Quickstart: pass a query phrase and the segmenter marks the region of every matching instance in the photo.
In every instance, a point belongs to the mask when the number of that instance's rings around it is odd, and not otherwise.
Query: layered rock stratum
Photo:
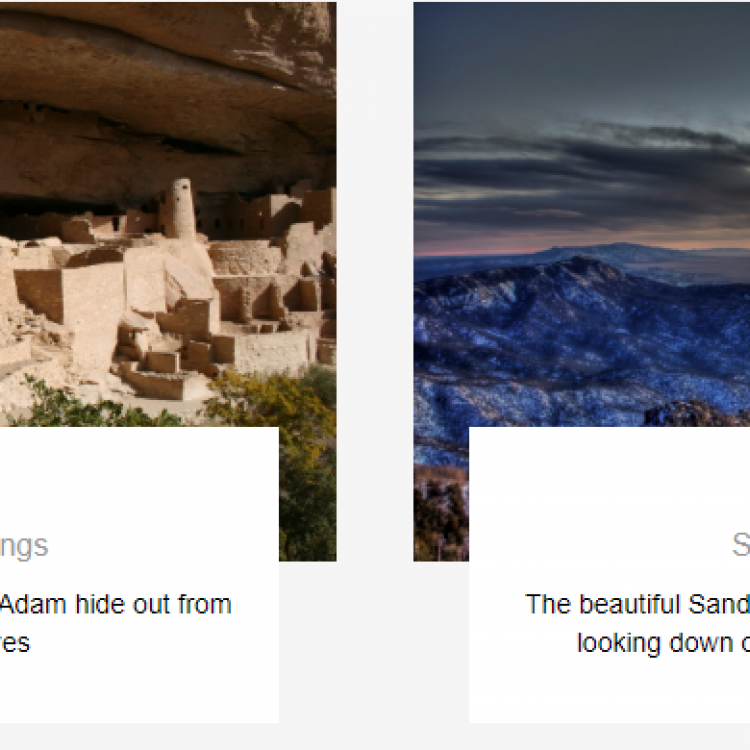
[[[335,145],[335,3],[0,3],[0,200],[24,208],[37,202],[59,210],[65,202],[133,207],[149,199],[171,181],[188,174],[200,193],[263,193],[270,182],[288,183],[311,177],[318,188],[330,186]]]

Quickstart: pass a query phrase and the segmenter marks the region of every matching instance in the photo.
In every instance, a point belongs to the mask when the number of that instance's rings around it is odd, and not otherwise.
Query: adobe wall
[[[321,310],[321,288],[319,279],[315,278],[300,279],[288,295],[288,299],[284,298],[286,306],[290,311],[313,312]],[[294,292],[296,292],[295,296],[291,297]]]
[[[208,389],[204,378],[193,373],[168,374],[148,372],[131,371],[124,373],[125,380],[134,387],[140,396],[163,400],[193,400],[209,398],[212,394]]]
[[[18,304],[18,293],[16,283],[14,270],[11,268],[2,268],[0,271],[0,309],[4,308],[13,307]]]
[[[116,347],[119,323],[125,310],[124,263],[111,263],[76,269],[61,270],[64,300],[64,324],[74,332],[73,351],[76,363],[85,368],[108,369]]]
[[[335,256],[337,252],[337,232],[335,223],[326,226],[321,230],[317,232],[317,236],[322,245],[323,251],[331,254]]]
[[[222,238],[261,238],[266,237],[263,231],[263,210],[260,199],[245,201],[237,195],[233,195],[222,208],[221,216],[214,215],[214,219],[208,228],[209,232],[214,232]]]
[[[316,230],[320,231],[326,224],[336,224],[336,188],[330,188],[325,190],[313,191],[305,193],[302,201],[302,205],[299,215],[298,222],[314,222]]]
[[[61,268],[68,267],[72,260],[80,254],[88,252],[92,249],[91,245],[83,244],[66,244],[57,246],[50,248],[55,268]]]
[[[316,341],[309,331],[299,330],[269,334],[251,334],[238,336],[220,335],[214,337],[214,359],[220,363],[231,364],[236,371],[246,373],[270,374],[287,371],[296,376],[301,370],[307,367],[316,355]]]
[[[318,359],[321,363],[335,366],[337,359],[337,346],[335,342],[323,340],[322,339],[318,341]]]
[[[223,205],[212,205],[201,203],[198,209],[196,219],[196,228],[214,241],[229,239],[267,239],[280,236],[294,223],[299,221],[300,200],[284,194],[268,195],[249,201],[245,201],[235,194]]]
[[[279,272],[283,258],[283,254],[280,247],[270,245],[268,240],[238,240],[212,243],[208,252],[217,275],[238,275],[271,274]]]
[[[313,222],[293,224],[282,238],[280,242],[285,258],[286,273],[301,275],[303,264],[310,262],[319,267],[322,262],[322,254],[326,249],[324,244],[316,233]]]
[[[96,215],[90,212],[87,212],[85,219],[91,224],[92,231],[96,234],[108,234],[120,232],[124,217],[121,215]]]
[[[124,232],[132,234],[158,232],[158,215],[155,213],[149,213],[133,209],[129,209],[125,218],[124,225]]]
[[[232,321],[239,321],[241,318],[241,311],[243,308],[243,291],[248,282],[248,277],[244,276],[216,276],[213,280],[214,285],[220,296],[220,314],[221,320]]]
[[[7,241],[6,238],[0,237],[0,268],[5,268],[9,269],[15,267],[15,247],[7,246],[2,244],[4,240]]]
[[[178,352],[162,351],[148,351],[146,359],[147,369],[155,372],[169,374],[174,374],[180,371],[180,356]]]
[[[166,295],[168,308],[172,308],[182,299],[212,299],[215,294],[212,275],[209,277],[198,272],[192,267],[173,255],[171,246],[168,246],[164,256],[166,287]],[[211,265],[205,248],[201,247],[207,266]]]
[[[72,348],[76,363],[85,368],[108,369],[117,343],[117,331],[120,318],[124,310],[123,263],[97,265],[78,269],[15,270],[14,274],[19,298],[38,314],[43,314],[52,321],[65,326],[74,332]]]
[[[64,324],[63,283],[63,275],[64,271],[56,269],[36,270],[29,270],[17,269],[15,273],[15,280],[19,298],[37,314],[43,314],[54,322],[60,324]]]
[[[336,279],[328,277],[321,277],[321,301],[323,310],[336,310],[337,298],[337,294]]]
[[[167,312],[167,307],[165,276],[165,262],[163,253],[156,252],[156,248],[139,249],[130,249],[124,256],[126,306],[138,312]]]
[[[65,268],[78,268],[102,264],[113,263],[122,263],[124,259],[124,252],[123,248],[104,245],[90,247],[70,257],[70,258]]]
[[[185,240],[167,239],[160,241],[159,245],[175,258],[194,272],[203,282],[204,286],[210,287],[210,279],[214,274],[214,269],[208,254],[208,248],[203,244],[194,240]],[[190,297],[194,295],[184,295]]]
[[[282,294],[276,277],[249,277],[242,291],[241,304],[239,320],[246,323],[256,319],[280,320],[284,315],[285,311],[282,299]]]
[[[217,333],[220,328],[219,310],[220,304],[218,300],[193,300],[185,299],[180,301],[176,310],[171,313],[157,313],[156,319],[163,333],[187,334],[192,337],[209,338],[209,334]]]
[[[19,247],[16,251],[12,263],[15,268],[32,270],[35,269],[43,269],[58,268],[59,264],[56,259],[57,252],[55,248],[41,245],[43,246]]]
[[[96,242],[92,229],[91,223],[88,219],[74,218],[62,222],[60,232],[61,239],[66,243],[87,244],[95,244]]]
[[[202,204],[196,208],[196,231],[203,234],[213,240],[229,239],[233,234],[227,231],[226,214],[226,206]]]
[[[320,329],[320,334],[321,338],[332,339],[337,339],[337,322],[335,318],[332,319],[324,319],[321,324]]]
[[[300,220],[300,206],[298,201],[285,195],[272,195],[259,199],[261,206],[262,232],[261,237],[279,237],[294,223]]]
[[[321,309],[320,281],[316,278],[302,279],[292,274],[281,274],[269,276],[218,276],[213,279],[220,296],[221,320],[240,322],[248,322],[254,319],[280,320],[289,311],[312,311]]]

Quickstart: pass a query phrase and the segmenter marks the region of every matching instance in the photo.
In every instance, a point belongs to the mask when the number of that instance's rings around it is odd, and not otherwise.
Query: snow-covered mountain
[[[500,268],[469,274],[432,279],[415,284],[415,426],[418,461],[429,463],[467,463],[469,426],[489,425],[572,426],[643,425],[645,410],[676,400],[699,400],[730,414],[750,407],[750,285],[676,287],[631,275],[591,257],[576,257],[547,265]],[[632,252],[627,245],[616,252]]]

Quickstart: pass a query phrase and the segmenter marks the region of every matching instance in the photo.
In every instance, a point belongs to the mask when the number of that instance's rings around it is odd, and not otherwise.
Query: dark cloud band
[[[668,228],[687,237],[710,226],[750,230],[750,144],[719,132],[702,132],[684,127],[639,127],[609,123],[582,123],[574,135],[560,135],[418,138],[415,145],[416,222],[418,240],[450,227],[453,236],[493,233],[599,230],[626,233],[651,227]]]

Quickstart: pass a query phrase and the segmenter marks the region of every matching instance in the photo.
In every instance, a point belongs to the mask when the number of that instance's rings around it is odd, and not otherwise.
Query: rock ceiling
[[[261,192],[270,179],[288,183],[304,176],[323,178],[335,149],[335,3],[0,3],[0,199],[63,200],[81,202],[135,204],[153,197],[171,178],[189,176],[199,192]]]

